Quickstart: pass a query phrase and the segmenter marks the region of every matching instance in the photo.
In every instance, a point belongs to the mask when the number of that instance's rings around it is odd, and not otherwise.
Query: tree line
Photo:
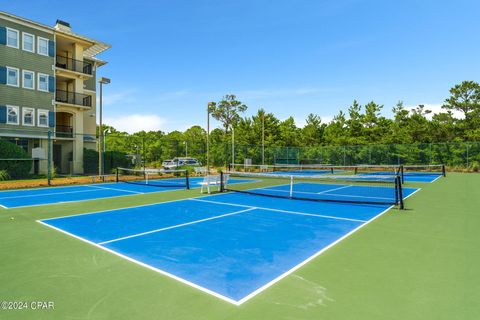
[[[279,159],[294,159],[296,155],[288,155],[289,150],[303,150],[305,156],[319,148],[336,148],[346,146],[351,150],[354,146],[432,144],[441,144],[460,145],[465,149],[464,143],[480,142],[480,85],[473,81],[464,81],[451,88],[442,106],[442,112],[433,114],[426,106],[420,105],[412,109],[407,109],[401,101],[392,107],[393,117],[387,118],[382,113],[386,107],[373,101],[363,105],[354,100],[346,111],[340,110],[329,123],[325,122],[313,112],[307,116],[305,126],[298,128],[292,116],[282,121],[272,113],[261,108],[252,116],[243,116],[248,107],[233,95],[226,95],[219,102],[209,104],[208,110],[212,117],[220,122],[222,128],[215,128],[210,133],[210,160],[213,165],[222,165],[231,161],[231,140],[234,132],[235,152],[235,162],[242,161],[244,157],[250,157],[256,162],[264,161],[270,163]],[[160,131],[142,131],[131,134],[106,126],[111,132],[105,139],[106,153],[116,151],[123,152],[130,155],[141,155],[147,164],[159,166],[162,160],[187,155],[206,161],[206,130],[200,126],[196,125],[184,131],[174,131],[167,133]],[[473,161],[480,161],[472,154]],[[319,155],[310,155],[313,159]],[[456,151],[448,149],[451,154]]]

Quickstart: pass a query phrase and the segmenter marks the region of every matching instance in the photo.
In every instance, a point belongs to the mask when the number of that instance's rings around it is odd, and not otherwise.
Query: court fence
[[[98,135],[90,135],[72,132],[67,135],[61,130],[57,132],[47,128],[46,130],[4,129],[0,130],[0,180],[7,180],[0,183],[0,188],[77,183],[84,183],[92,181],[98,181],[99,177],[113,175],[115,167],[134,168],[161,168],[163,160],[185,157],[196,158],[204,167],[207,163],[214,168],[226,167],[229,163],[243,163],[250,160],[252,164],[325,164],[349,166],[367,164],[375,165],[446,164],[447,170],[480,171],[480,142],[459,142],[437,143],[334,146],[330,145],[318,146],[270,146],[233,144],[230,142],[210,142],[208,156],[205,136],[196,136],[173,138],[160,133],[138,133],[130,136],[120,133],[105,134],[102,156],[103,169],[99,170],[99,153],[100,147]],[[15,185],[10,185],[8,181],[15,181]]]

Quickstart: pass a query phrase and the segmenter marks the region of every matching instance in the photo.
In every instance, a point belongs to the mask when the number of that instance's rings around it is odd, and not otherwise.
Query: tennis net
[[[122,168],[118,167],[116,171],[116,182],[121,182],[161,187],[165,187],[184,188],[189,189],[189,175],[187,170],[171,170],[149,169],[134,169]]]
[[[314,164],[292,165],[255,165],[231,164],[229,167],[229,171],[251,172],[260,172],[277,174],[321,175],[327,174],[336,175],[354,175],[358,174],[369,175],[402,175],[401,166],[391,165],[366,165],[344,166],[336,166],[328,164]]]
[[[224,182],[229,180],[222,177],[221,191],[230,191],[271,197],[301,200],[354,203],[365,204],[397,205],[402,210],[404,206],[403,201],[403,191],[400,177],[397,175],[374,175],[370,176],[348,175],[291,175],[253,172],[243,172],[229,171],[220,174],[229,176],[229,179],[243,179],[252,183],[227,184]]]
[[[440,164],[436,165],[403,165],[403,174],[406,175],[411,176],[432,175],[440,175],[445,177],[446,176],[446,172],[445,165],[443,164]]]
[[[272,165],[242,164],[229,164],[229,171],[248,172],[253,172],[276,173],[280,174],[289,173],[296,174],[296,173],[308,175],[334,173],[333,169],[334,167],[328,164],[278,164]]]

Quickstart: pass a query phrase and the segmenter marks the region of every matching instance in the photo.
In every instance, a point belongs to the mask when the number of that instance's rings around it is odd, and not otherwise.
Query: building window
[[[34,72],[26,70],[23,70],[23,88],[32,89],[32,90],[35,89],[34,80],[35,79]]]
[[[7,67],[7,85],[19,87],[19,69],[10,67]]]
[[[38,73],[38,90],[41,91],[48,92],[48,75],[46,74]]]
[[[35,45],[34,46],[35,39],[34,41],[35,37],[31,34],[26,33],[22,33],[22,46],[23,50],[28,51],[33,53]]]
[[[37,50],[38,54],[48,56],[48,39],[40,37],[38,37],[38,48]]]
[[[18,125],[19,123],[19,107],[13,106],[7,106],[7,124],[11,124]]]
[[[34,124],[34,109],[32,108],[22,108],[23,114],[23,125],[28,126],[33,126]]]
[[[48,111],[46,110],[38,110],[38,126],[41,127],[48,127]]]
[[[7,32],[7,46],[19,49],[19,33],[18,31],[14,29],[6,28]]]

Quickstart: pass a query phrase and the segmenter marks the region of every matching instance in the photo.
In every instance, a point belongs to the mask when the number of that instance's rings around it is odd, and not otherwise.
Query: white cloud
[[[135,98],[133,96],[135,92],[134,90],[127,90],[125,91],[114,93],[103,93],[103,98],[102,96],[104,106],[114,105],[115,104],[121,102],[123,103],[131,101]],[[97,96],[97,103],[99,103],[99,96]]]
[[[426,118],[431,120],[434,114],[443,113],[444,113],[448,111],[442,108],[442,104],[422,104],[425,106],[425,110],[428,110],[433,111],[425,117],[428,117]],[[453,117],[459,119],[463,119],[465,115],[461,112],[457,111],[453,111]],[[408,110],[415,109],[419,105],[414,105],[416,106],[411,106],[406,109]]]
[[[165,119],[153,114],[134,114],[130,115],[125,115],[113,117],[109,117],[105,118],[104,123],[115,128],[120,131],[125,131],[129,133],[133,133],[144,130],[145,131],[151,131],[164,130],[167,122]]]

